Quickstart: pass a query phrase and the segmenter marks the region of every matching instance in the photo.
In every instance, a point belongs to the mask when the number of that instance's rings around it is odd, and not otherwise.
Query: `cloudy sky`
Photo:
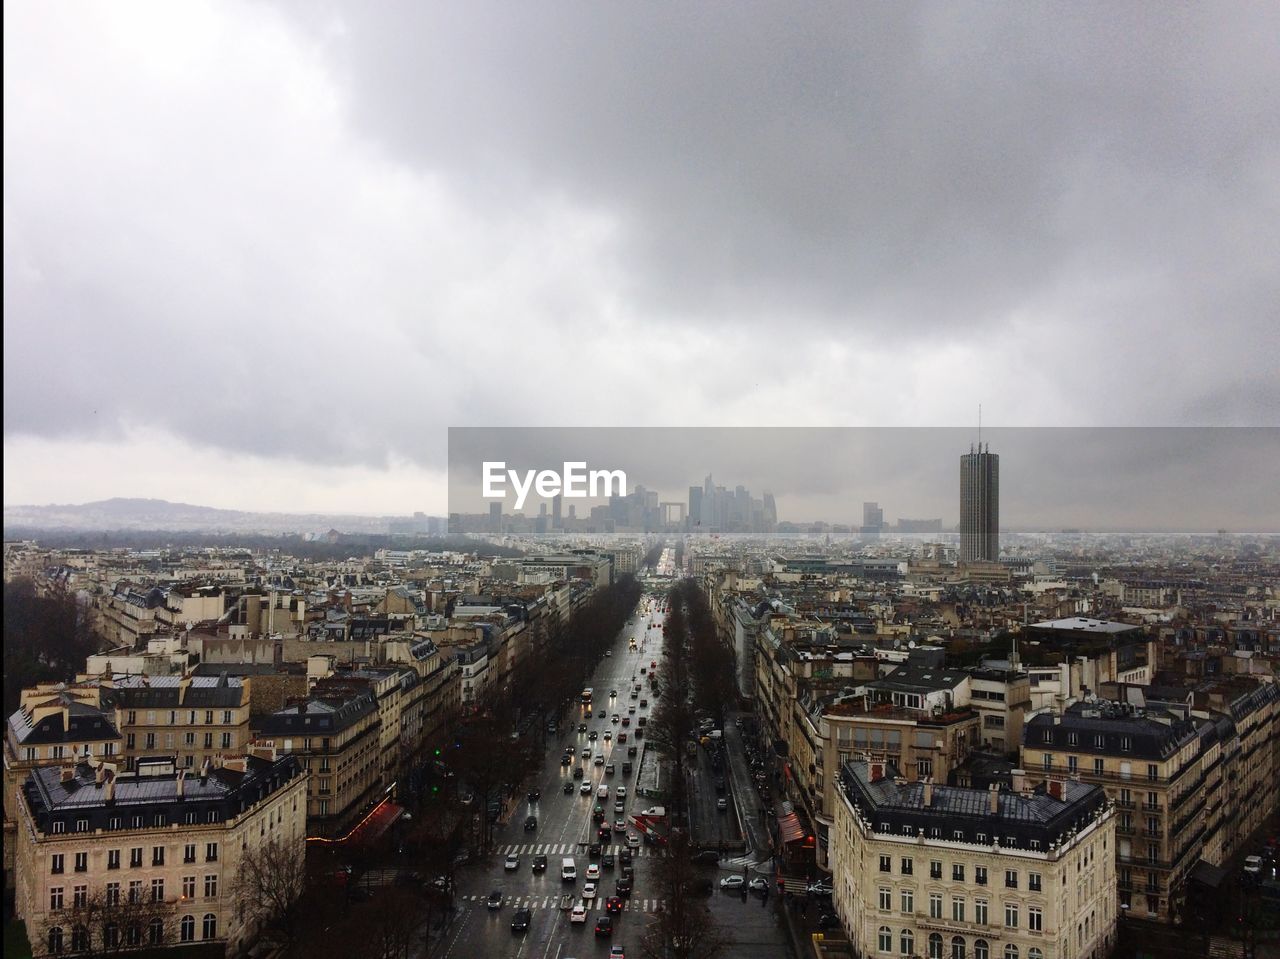
[[[15,505],[145,495],[222,507],[379,513],[445,509],[446,427],[473,425],[965,425],[977,417],[1005,426],[1280,424],[1280,57],[1280,4],[580,4],[69,3],[21,1],[4,5],[4,503]]]

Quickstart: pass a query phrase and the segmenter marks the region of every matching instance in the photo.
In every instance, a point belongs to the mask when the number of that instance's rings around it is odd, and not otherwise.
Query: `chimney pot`
[[[989,795],[989,807],[990,813],[994,815],[999,813],[999,788],[998,784],[991,784]]]

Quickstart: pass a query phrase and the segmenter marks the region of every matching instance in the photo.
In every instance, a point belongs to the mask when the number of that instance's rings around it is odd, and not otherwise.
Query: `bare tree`
[[[255,927],[259,933],[275,940],[291,955],[297,946],[304,910],[301,904],[306,882],[306,855],[289,848],[278,840],[274,839],[247,852],[241,857],[235,893],[245,921]]]
[[[655,959],[715,959],[726,954],[733,941],[711,915],[704,893],[709,880],[699,874],[691,860],[687,834],[680,831],[672,833],[667,855],[656,859],[654,874],[656,891],[664,906],[646,930],[641,943],[644,954]]]
[[[175,903],[152,899],[144,890],[130,896],[116,889],[104,891],[73,901],[72,908],[61,914],[61,922],[51,923],[44,933],[43,945],[51,951],[56,951],[50,937],[57,935],[61,950],[96,959],[105,959],[132,954],[144,949],[171,944],[176,937],[174,923]]]

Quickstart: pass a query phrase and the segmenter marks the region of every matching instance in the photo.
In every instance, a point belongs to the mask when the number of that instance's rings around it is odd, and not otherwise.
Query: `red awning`
[[[804,839],[806,834],[804,829],[795,813],[789,813],[778,819],[780,834],[784,844]]]

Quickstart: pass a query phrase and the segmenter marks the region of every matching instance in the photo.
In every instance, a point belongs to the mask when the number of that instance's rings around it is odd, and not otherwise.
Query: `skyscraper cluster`
[[[702,487],[691,486],[689,492],[688,522],[691,531],[764,534],[775,532],[777,525],[777,511],[773,494],[766,491],[757,499],[741,484],[732,489],[716,485],[709,473]]]

